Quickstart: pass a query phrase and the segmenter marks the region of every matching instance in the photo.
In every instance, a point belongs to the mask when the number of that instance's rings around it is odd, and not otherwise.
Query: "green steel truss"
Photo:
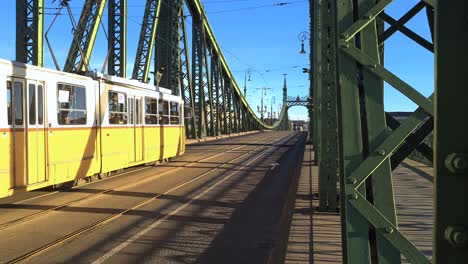
[[[260,120],[249,105],[234,79],[205,15],[203,7],[199,0],[147,0],[133,69],[132,78],[148,84],[153,52],[156,46],[154,78],[155,83],[172,90],[174,95],[180,94],[185,102],[185,115],[186,135],[190,138],[199,138],[207,136],[215,136],[253,130],[270,129],[288,129],[287,105],[285,101],[278,121],[272,125],[267,125]],[[105,8],[107,0],[85,0],[79,21],[76,26],[72,20],[74,35],[65,64],[64,71],[83,74],[89,70],[89,63]],[[42,65],[43,0],[18,1],[17,16],[17,56],[19,61]],[[127,0],[108,0],[108,47],[107,74],[126,78],[127,28]],[[188,47],[186,16],[183,10],[188,10],[192,19],[192,48]],[[156,77],[161,77],[159,83]]]
[[[165,0],[161,2],[161,4],[157,24],[158,31],[156,32],[157,36],[155,42],[156,49],[155,64],[155,71],[159,71],[162,73],[160,83],[159,81],[160,86],[170,89],[174,95],[180,95],[181,91],[179,74],[180,63],[179,44],[180,38],[179,29],[180,23],[179,19],[183,6],[183,0]],[[157,85],[157,81],[155,77],[154,84]]]
[[[195,116],[195,94],[193,88],[192,77],[190,69],[187,34],[185,18],[184,9],[181,9],[179,19],[179,44],[179,57],[180,61],[179,68],[179,72],[180,84],[182,89],[181,94],[185,104],[184,113],[185,118],[185,122],[186,136],[189,138],[196,138],[198,134],[197,133],[197,124]]]
[[[127,17],[127,0],[109,0],[108,5],[108,28],[109,34],[108,47],[109,51],[108,66],[108,74],[125,78],[126,76],[126,55],[127,49],[126,45]]]
[[[43,66],[43,55],[44,9],[44,0],[16,0],[16,61],[41,66]]]
[[[152,56],[155,43],[157,29],[160,10],[161,10],[161,4],[159,0],[147,0],[145,7],[145,9],[137,50],[132,76],[132,78],[140,81],[146,83],[149,81],[149,76]]]
[[[83,73],[87,71],[96,38],[103,14],[106,0],[86,0],[76,29],[74,35],[64,68],[65,72]]]
[[[432,153],[431,147],[420,143],[432,131],[434,111],[432,95],[428,99],[384,67],[383,44],[392,34],[399,31],[424,48],[433,51],[435,46],[406,27],[405,23],[426,7],[430,28],[433,33],[433,9],[426,0],[419,3],[397,21],[384,12],[393,0],[364,0],[358,1],[344,0],[313,1],[311,8],[313,54],[311,54],[313,65],[312,87],[314,106],[314,142],[318,148],[320,209],[334,211],[337,207],[337,197],[341,200],[343,263],[400,263],[401,254],[412,263],[430,263],[426,256],[421,252],[403,235],[399,232],[396,217],[391,171],[415,149],[428,156]],[[417,104],[419,108],[405,120],[400,123],[385,113],[383,97],[384,81]],[[337,182],[339,176],[340,196],[337,195]],[[390,25],[386,30],[383,25],[384,20]]]
[[[249,106],[233,76],[222,53],[207,19],[202,5],[199,0],[186,0],[185,2],[192,18],[192,70],[191,74],[192,80],[192,89],[194,96],[194,111],[195,113],[194,120],[190,122],[196,124],[196,134],[198,138],[206,135],[211,136],[222,134],[228,134],[243,131],[258,129],[286,129],[289,127],[287,117],[287,110],[286,103],[283,104],[283,108],[278,122],[270,126],[262,122],[255,114],[252,108]]]

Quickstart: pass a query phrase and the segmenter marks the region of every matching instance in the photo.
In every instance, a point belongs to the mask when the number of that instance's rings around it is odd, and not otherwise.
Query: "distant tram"
[[[110,172],[137,165],[156,162],[183,154],[185,150],[185,132],[183,122],[183,102],[179,96],[172,95],[170,90],[132,80],[111,76],[99,76],[87,77],[0,59],[0,119],[0,197],[5,197],[19,191],[28,191],[49,186],[70,182],[91,176],[105,176]]]

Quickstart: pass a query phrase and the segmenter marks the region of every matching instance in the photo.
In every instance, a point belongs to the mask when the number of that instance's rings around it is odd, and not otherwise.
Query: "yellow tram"
[[[183,102],[179,96],[172,95],[170,90],[135,81],[113,76],[82,76],[0,59],[0,91],[0,197],[5,197],[20,191],[27,191],[68,182],[94,175],[102,175],[109,172],[133,166],[162,160],[183,154],[185,150],[185,132],[183,122]]]

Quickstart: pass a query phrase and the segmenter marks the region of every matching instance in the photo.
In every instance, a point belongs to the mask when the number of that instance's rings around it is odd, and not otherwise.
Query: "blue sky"
[[[299,54],[300,48],[299,33],[309,29],[308,1],[284,0],[203,0],[210,23],[224,54],[239,85],[243,88],[245,72],[250,72],[251,81],[247,83],[247,99],[255,110],[260,103],[261,92],[258,88],[266,87],[270,89],[265,98],[265,102],[269,107],[272,95],[277,98],[272,110],[276,112],[282,97],[283,74],[287,74],[288,86],[288,94],[294,96],[308,94],[308,76],[302,72],[302,68],[309,68],[308,55]],[[385,43],[385,52],[386,67],[427,96],[432,93],[434,80],[433,55],[399,33],[397,33]],[[15,60],[15,0],[3,0],[0,15],[1,24],[0,31],[4,39],[0,43],[0,58]],[[135,56],[140,24],[143,16],[145,0],[128,0],[128,72],[130,76]],[[49,33],[55,55],[56,55],[62,68],[72,39],[71,25],[68,16],[62,15]],[[385,107],[387,111],[410,111],[415,109],[415,105],[388,85],[385,90]],[[104,31],[101,28],[91,63],[91,67],[100,71],[104,62],[107,50]],[[386,11],[397,20],[419,0],[395,0]],[[424,10],[406,25],[425,38],[430,38]],[[296,107],[289,110],[291,119],[307,119],[306,108]],[[84,0],[71,0],[70,4],[76,20],[78,20]],[[46,9],[45,29],[49,27],[53,18],[54,9]],[[50,54],[46,47],[45,56],[45,67],[55,68]],[[52,4],[52,0],[45,0],[47,7],[57,7],[57,3]],[[279,6],[275,5],[282,2],[288,4]],[[187,27],[191,26],[189,17]],[[307,53],[310,49],[306,44]]]

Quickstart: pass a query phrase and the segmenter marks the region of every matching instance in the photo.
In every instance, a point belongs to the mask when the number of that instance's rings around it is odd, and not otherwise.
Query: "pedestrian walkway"
[[[290,228],[288,245],[284,263],[341,263],[341,239],[340,216],[336,213],[323,213],[315,210],[318,206],[318,199],[313,194],[318,194],[318,169],[314,162],[314,158],[312,149],[313,145],[307,145],[305,150],[299,182],[295,200],[295,205]]]

